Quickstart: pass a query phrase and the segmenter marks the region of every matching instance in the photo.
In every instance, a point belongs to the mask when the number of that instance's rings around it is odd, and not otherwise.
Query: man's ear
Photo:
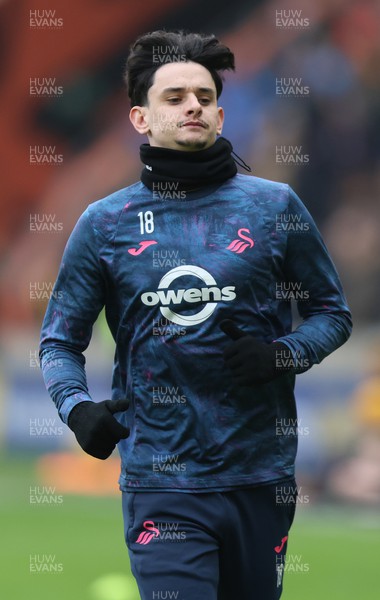
[[[150,130],[149,125],[147,121],[147,116],[146,107],[135,106],[130,109],[129,118],[133,126],[137,132],[143,135],[147,135]]]
[[[218,107],[218,118],[217,129],[216,131],[217,135],[221,135],[223,127],[224,119],[224,111],[222,107]]]

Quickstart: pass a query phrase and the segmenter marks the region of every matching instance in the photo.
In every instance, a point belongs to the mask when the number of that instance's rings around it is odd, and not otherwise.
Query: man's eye
[[[178,97],[170,97],[172,98],[168,98],[168,102],[172,103],[176,103],[180,101],[180,98]]]
[[[211,102],[210,98],[200,98],[199,101],[200,103],[205,104],[209,104]]]

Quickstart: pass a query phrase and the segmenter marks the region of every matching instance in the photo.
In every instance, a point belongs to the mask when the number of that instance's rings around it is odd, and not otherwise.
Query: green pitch
[[[1,511],[1,567],[0,598],[17,600],[140,600],[129,567],[128,554],[124,543],[120,498],[93,498],[51,494],[49,502],[31,503],[30,487],[42,486],[36,479],[33,460],[14,460],[1,461],[0,467]],[[289,540],[287,565],[285,574],[283,600],[372,600],[377,597],[380,548],[380,515],[374,511],[309,506],[299,509]]]

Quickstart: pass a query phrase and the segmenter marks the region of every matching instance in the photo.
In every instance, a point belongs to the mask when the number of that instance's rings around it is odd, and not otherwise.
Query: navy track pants
[[[288,535],[294,516],[297,494],[295,480],[291,479],[274,484],[223,492],[199,493],[159,492],[123,492],[123,511],[125,530],[125,537],[129,552],[132,571],[137,581],[142,600],[156,600],[172,598],[176,600],[278,600],[281,595]]]

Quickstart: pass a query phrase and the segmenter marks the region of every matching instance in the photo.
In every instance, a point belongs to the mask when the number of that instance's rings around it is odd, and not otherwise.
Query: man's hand
[[[229,336],[234,341],[226,346],[223,354],[226,365],[231,371],[236,383],[243,386],[248,386],[265,383],[269,382],[283,374],[287,369],[280,369],[276,368],[276,359],[284,351],[289,352],[288,346],[280,342],[275,342],[268,344],[258,341],[252,335],[247,334],[236,326],[232,320],[226,319],[220,323],[221,330]]]
[[[68,425],[74,433],[79,444],[84,451],[95,458],[104,459],[108,458],[119,441],[129,436],[129,429],[121,425],[113,416],[114,413],[127,410],[129,402],[125,399],[115,401],[107,400],[97,403],[88,401],[84,401],[76,405],[69,414]]]

